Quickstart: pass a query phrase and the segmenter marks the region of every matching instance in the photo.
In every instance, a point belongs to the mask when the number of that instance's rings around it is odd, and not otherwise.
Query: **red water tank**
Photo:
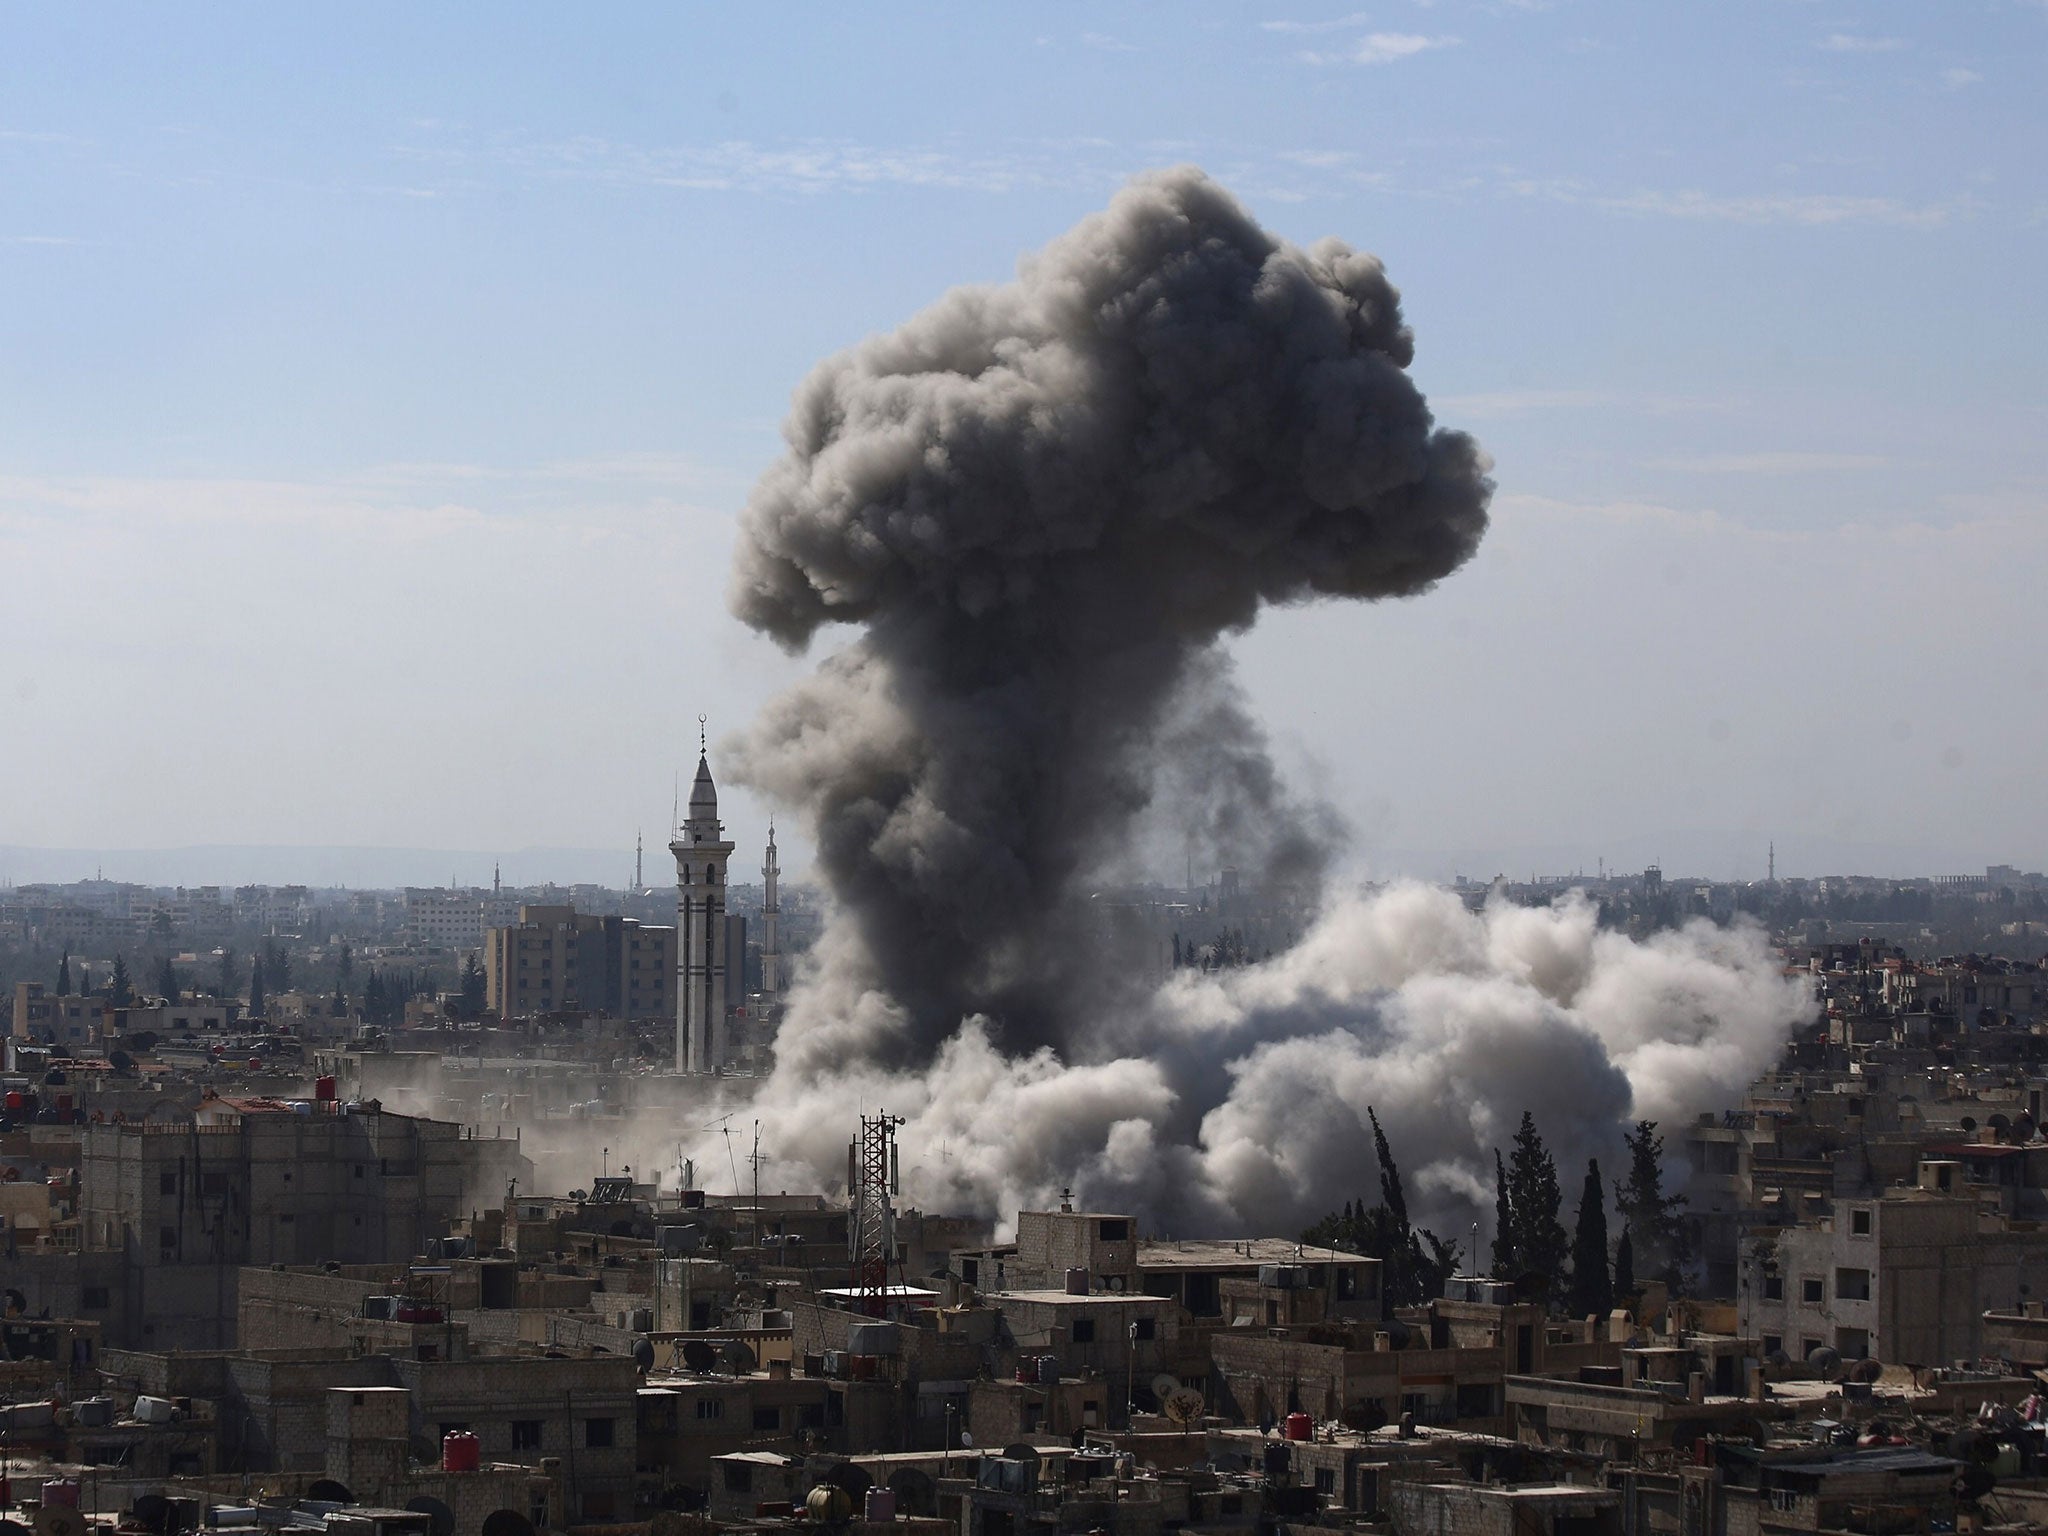
[[[248,1066],[250,1070],[259,1070],[262,1066],[262,1062],[260,1058],[251,1057],[248,1062]]]
[[[1288,1414],[1284,1423],[1284,1437],[1290,1441],[1307,1442],[1313,1438],[1314,1421],[1311,1416],[1304,1412],[1296,1412]]]
[[[1039,1382],[1039,1358],[1031,1355],[1022,1355],[1018,1357],[1015,1373],[1016,1383],[1035,1385]]]
[[[15,1112],[21,1110],[25,1103],[24,1096],[19,1090],[10,1090],[5,1093],[4,1100],[4,1107],[9,1112]]]
[[[443,1436],[443,1472],[473,1472],[481,1469],[480,1440],[475,1434],[465,1431],[450,1431]]]
[[[337,1097],[337,1085],[335,1076],[328,1075],[316,1078],[314,1099],[318,1102],[334,1102]]]

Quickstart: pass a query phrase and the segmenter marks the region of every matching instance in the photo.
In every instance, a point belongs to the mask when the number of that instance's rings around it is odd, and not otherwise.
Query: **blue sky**
[[[1352,815],[1368,869],[1641,863],[1756,874],[1772,837],[1784,871],[2048,862],[2048,813],[2035,786],[2048,732],[2037,595],[2048,569],[2043,120],[2048,3],[1675,4],[1388,2],[1355,11],[1209,5],[723,9],[700,6],[15,8],[0,15],[0,656],[0,844],[135,848],[217,842],[629,848],[637,826],[657,834],[699,711],[735,725],[794,668],[723,615],[730,518],[772,456],[788,392],[818,356],[901,319],[954,283],[994,280],[1146,167],[1198,162],[1290,239],[1336,235],[1384,257],[1419,337],[1415,373],[1444,422],[1474,430],[1497,459],[1497,526],[1473,566],[1416,603],[1277,614],[1237,648],[1285,758]],[[728,817],[751,842],[766,809],[734,796]]]

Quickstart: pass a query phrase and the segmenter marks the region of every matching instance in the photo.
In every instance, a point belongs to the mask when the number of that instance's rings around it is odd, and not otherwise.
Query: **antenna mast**
[[[883,1113],[861,1117],[859,1141],[849,1145],[849,1177],[851,1280],[854,1313],[874,1317],[885,1316],[889,1264],[894,1251],[892,1195],[900,1191],[900,1175],[895,1132],[904,1118]]]

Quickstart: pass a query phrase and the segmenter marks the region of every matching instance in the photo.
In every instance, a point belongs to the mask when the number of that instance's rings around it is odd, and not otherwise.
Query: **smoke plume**
[[[1014,284],[956,290],[902,327],[825,361],[797,391],[784,458],[765,475],[745,511],[730,598],[739,618],[795,650],[831,622],[862,625],[861,637],[769,708],[739,744],[738,775],[804,812],[841,915],[830,967],[813,982],[807,1014],[864,1056],[924,1061],[967,1015],[987,1015],[1012,1049],[1067,1044],[1092,973],[1070,899],[1079,881],[1116,863],[1169,771],[1186,794],[1182,814],[1215,830],[1218,805],[1262,813],[1225,819],[1261,873],[1313,878],[1319,841],[1277,789],[1261,732],[1233,698],[1218,638],[1251,625],[1265,604],[1418,594],[1467,559],[1484,531],[1489,487],[1482,454],[1466,435],[1438,430],[1407,372],[1413,343],[1380,262],[1332,240],[1303,251],[1271,236],[1201,172],[1185,168],[1141,182],[1023,265]],[[1167,720],[1201,722],[1161,751]],[[808,1061],[802,1026],[788,1043]]]
[[[1394,1138],[1417,1210],[1454,1213],[1481,1194],[1493,1145],[1529,1105],[1560,1152],[1607,1142],[1628,1115],[1674,1111],[1745,1082],[1781,1040],[1793,1005],[1756,937],[1695,932],[1641,947],[1599,932],[1583,905],[1469,915],[1453,897],[1416,888],[1339,902],[1287,953],[1220,979],[1180,974],[1165,984],[1102,963],[1084,896],[1161,826],[1309,909],[1338,830],[1330,813],[1289,795],[1220,646],[1272,604],[1417,595],[1467,560],[1487,527],[1487,461],[1470,437],[1437,428],[1407,369],[1413,342],[1380,262],[1331,239],[1302,250],[1266,233],[1215,182],[1187,168],[1138,182],[996,286],[956,290],[900,328],[825,361],[797,391],[783,455],[744,512],[730,600],[741,619],[794,651],[836,623],[859,631],[727,748],[725,766],[805,818],[834,911],[794,990],[760,1106],[771,1149],[824,1175],[838,1166],[856,1105],[904,1112],[913,1199],[1002,1217],[1070,1186],[1177,1230],[1288,1229],[1369,1186],[1371,1102]]]
[[[1258,967],[1209,973],[1182,971],[1141,1005],[1117,1010],[1068,1056],[1046,1048],[1016,1056],[996,1048],[982,1019],[969,1019],[921,1066],[896,1071],[871,1059],[846,1059],[839,1072],[778,1072],[760,1101],[764,1137],[786,1163],[827,1171],[842,1165],[854,1104],[905,1114],[906,1195],[931,1210],[983,1212],[1008,1221],[1018,1209],[1045,1209],[1071,1186],[1096,1209],[1136,1211],[1161,1232],[1290,1235],[1352,1197],[1378,1198],[1369,1105],[1385,1124],[1416,1219],[1454,1240],[1493,1204],[1493,1148],[1506,1146],[1524,1109],[1531,1109],[1561,1169],[1576,1170],[1589,1155],[1619,1167],[1619,1130],[1644,1116],[1674,1129],[1696,1111],[1729,1103],[1778,1056],[1791,1026],[1812,1015],[1811,993],[1785,976],[1759,928],[1695,924],[1639,942],[1599,926],[1595,906],[1579,894],[1531,910],[1499,902],[1472,913],[1455,893],[1414,883],[1338,899],[1295,948]]]

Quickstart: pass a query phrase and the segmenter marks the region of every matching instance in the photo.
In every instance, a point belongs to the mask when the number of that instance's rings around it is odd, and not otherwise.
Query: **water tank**
[[[138,1395],[133,1404],[132,1417],[138,1422],[150,1424],[163,1424],[171,1422],[175,1414],[175,1406],[170,1399],[149,1395]]]
[[[1089,1274],[1085,1268],[1068,1268],[1065,1273],[1065,1293],[1069,1295],[1084,1296],[1090,1294]]]
[[[60,1506],[76,1510],[80,1503],[80,1485],[76,1479],[45,1479],[41,1489],[41,1501],[44,1506]]]
[[[18,1112],[25,1107],[25,1097],[19,1090],[8,1090],[4,1097],[4,1107],[9,1113]]]
[[[865,1519],[870,1523],[894,1521],[896,1514],[896,1492],[887,1486],[878,1485],[869,1487],[865,1496]]]
[[[328,1075],[315,1078],[315,1102],[332,1103],[337,1100],[337,1082],[334,1076]]]
[[[820,1484],[812,1489],[805,1501],[805,1508],[812,1520],[821,1523],[835,1523],[850,1519],[853,1509],[853,1497],[844,1489],[828,1484]]]
[[[1044,1385],[1057,1385],[1061,1378],[1061,1360],[1057,1355],[1041,1355],[1038,1364],[1038,1381]]]
[[[1019,1384],[1036,1385],[1039,1381],[1039,1357],[1031,1355],[1020,1355],[1017,1360],[1015,1376]]]
[[[113,1403],[110,1397],[96,1396],[79,1399],[74,1406],[74,1415],[79,1426],[92,1428],[105,1427],[113,1422]]]
[[[1284,1422],[1284,1436],[1288,1441],[1309,1442],[1313,1437],[1314,1422],[1311,1416],[1304,1412],[1289,1413]]]
[[[473,1472],[479,1470],[481,1463],[480,1441],[476,1435],[467,1431],[451,1431],[442,1437],[442,1470],[446,1472]]]

